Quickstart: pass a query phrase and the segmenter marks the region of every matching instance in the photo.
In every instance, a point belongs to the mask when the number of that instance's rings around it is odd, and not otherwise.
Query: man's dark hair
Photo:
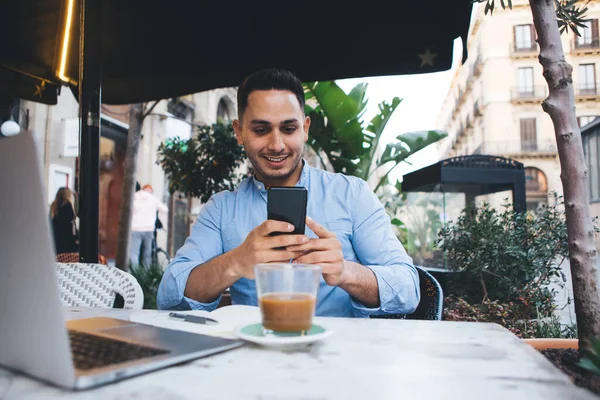
[[[237,96],[238,118],[241,119],[248,105],[248,100],[249,96],[253,91],[262,90],[280,90],[289,91],[295,94],[302,110],[304,113],[305,100],[302,82],[291,72],[286,70],[273,68],[260,70],[248,76],[241,85],[238,90]]]

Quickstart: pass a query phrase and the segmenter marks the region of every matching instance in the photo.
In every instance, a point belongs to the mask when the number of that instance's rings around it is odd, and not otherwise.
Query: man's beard
[[[257,172],[263,180],[268,181],[275,182],[280,181],[284,181],[290,177],[295,172],[299,165],[302,161],[301,152],[297,153],[293,156],[290,155],[289,158],[295,157],[293,165],[287,170],[278,170],[275,174],[271,174],[261,168],[261,161],[260,163],[261,156],[255,157],[248,157],[256,173]]]

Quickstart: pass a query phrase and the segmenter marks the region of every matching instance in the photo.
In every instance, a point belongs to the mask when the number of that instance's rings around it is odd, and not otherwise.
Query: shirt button
[[[261,190],[263,189],[262,185],[258,185],[258,189]]]

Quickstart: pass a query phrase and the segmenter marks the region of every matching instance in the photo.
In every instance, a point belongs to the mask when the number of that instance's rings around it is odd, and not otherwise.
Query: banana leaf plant
[[[375,193],[388,182],[388,175],[399,164],[418,151],[440,140],[447,135],[443,132],[434,130],[405,133],[397,136],[395,142],[387,144],[382,152],[378,152],[381,137],[386,126],[401,101],[397,96],[390,102],[385,101],[379,104],[379,112],[366,125],[363,117],[367,103],[366,97],[367,83],[357,84],[347,95],[333,80],[305,84],[306,113],[312,120],[308,143],[319,157],[323,165],[326,166],[325,158],[335,171],[359,177],[367,181],[379,168],[387,168],[374,188]]]

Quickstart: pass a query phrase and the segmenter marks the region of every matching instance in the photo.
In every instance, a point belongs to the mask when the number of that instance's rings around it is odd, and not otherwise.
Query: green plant
[[[600,338],[591,338],[591,347],[588,349],[583,349],[581,352],[584,358],[582,358],[578,364],[579,366],[596,374],[600,376]]]
[[[421,265],[436,266],[432,264],[435,250],[435,245],[439,231],[442,227],[443,223],[441,216],[443,213],[443,201],[441,193],[411,193],[408,198],[408,203],[406,207],[404,218],[407,226],[408,241],[406,250],[411,256],[416,264]],[[443,262],[443,258],[437,261]]]
[[[461,271],[458,278],[451,281],[451,292],[473,303],[484,301],[488,299],[504,302],[515,301],[525,293],[529,294],[528,301],[539,310],[541,317],[548,317],[555,292],[547,286],[557,278],[563,278],[560,265],[568,253],[566,225],[563,212],[558,209],[562,203],[560,197],[554,194],[555,200],[553,204],[543,206],[536,214],[528,212],[518,213],[506,205],[503,212],[498,212],[487,204],[480,208],[469,206],[462,212],[456,223],[445,226],[440,232],[436,245],[445,252],[451,267]]]
[[[233,190],[242,177],[234,171],[242,164],[246,157],[242,147],[237,142],[231,125],[215,124],[210,126],[202,126],[197,128],[195,133],[188,141],[177,138],[166,141],[159,146],[157,164],[160,164],[169,180],[169,191],[172,195],[176,191],[180,191],[191,197],[198,197],[204,204],[214,194],[224,190]]]
[[[159,264],[152,263],[149,268],[145,268],[139,265],[130,265],[130,273],[136,278],[142,289],[144,296],[144,309],[157,309],[156,298],[159,284],[160,284],[163,274],[163,269]]]
[[[397,136],[396,141],[386,145],[381,154],[378,153],[381,137],[386,126],[401,101],[397,96],[390,102],[379,103],[379,113],[366,124],[362,118],[367,104],[366,95],[367,83],[356,85],[347,95],[333,80],[305,84],[306,113],[312,120],[309,135],[308,144],[315,152],[325,167],[324,156],[336,172],[357,176],[367,181],[380,167],[384,172],[374,189],[375,193],[384,185],[389,183],[387,177],[393,169],[411,155],[447,136],[442,132],[433,130],[407,133]]]

